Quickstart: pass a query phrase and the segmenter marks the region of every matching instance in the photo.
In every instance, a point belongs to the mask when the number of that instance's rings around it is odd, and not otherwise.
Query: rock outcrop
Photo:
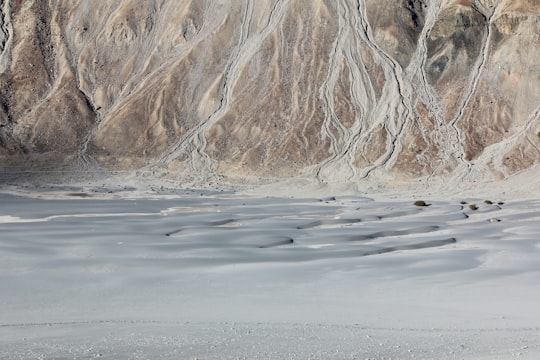
[[[68,170],[85,172],[134,169],[182,176],[313,177],[323,181],[353,181],[379,174],[402,178],[426,178],[447,177],[459,181],[503,178],[522,170],[536,168],[540,163],[540,6],[539,0],[170,0],[44,1],[0,0],[0,172]]]

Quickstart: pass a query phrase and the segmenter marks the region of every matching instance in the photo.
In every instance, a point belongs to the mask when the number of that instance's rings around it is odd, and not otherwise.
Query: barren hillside
[[[76,171],[142,169],[151,173],[207,178],[228,177],[312,177],[324,181],[352,181],[380,174],[403,178],[447,178],[457,181],[502,178],[540,164],[540,0],[103,0],[0,0],[0,169],[5,172],[69,169]]]

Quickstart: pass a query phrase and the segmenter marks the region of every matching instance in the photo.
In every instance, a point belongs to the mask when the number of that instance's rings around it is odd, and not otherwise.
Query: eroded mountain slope
[[[540,164],[540,2],[536,0],[339,0],[181,0],[40,1],[0,0],[0,154],[3,172],[25,170],[36,171],[68,167],[74,171],[139,169],[182,176],[214,177],[221,176],[315,177],[324,181],[352,181],[378,173],[405,177],[450,177],[461,180],[501,178]]]

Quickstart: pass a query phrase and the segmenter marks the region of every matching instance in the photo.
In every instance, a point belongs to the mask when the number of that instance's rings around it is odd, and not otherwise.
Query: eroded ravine
[[[465,150],[465,140],[461,130],[458,125],[463,116],[465,110],[469,105],[477,89],[479,81],[483,73],[489,53],[489,47],[492,35],[491,26],[491,19],[496,10],[493,8],[488,9],[489,13],[487,14],[482,13],[479,9],[473,6],[473,9],[480,13],[485,23],[485,30],[480,52],[480,54],[474,68],[468,88],[466,89],[464,98],[462,103],[459,107],[457,112],[450,122],[450,125],[455,129],[455,137],[453,143],[453,151],[454,155],[461,163],[457,169],[456,175],[460,181],[470,173],[472,165],[466,157]]]
[[[436,179],[449,178],[455,182],[507,177],[540,164],[538,111],[540,75],[530,60],[540,56],[539,4],[528,1],[527,6],[505,0],[479,1],[438,0],[401,2],[364,0],[322,1],[279,0],[263,3],[252,0],[234,1],[150,1],[117,0],[97,4],[60,2],[22,6],[20,2],[1,0],[0,5],[0,154],[6,167],[26,168],[30,172],[71,163],[71,170],[83,172],[143,169],[180,178],[185,174],[203,179],[225,176],[281,177],[302,176],[325,182],[400,178]]]
[[[365,0],[358,0],[357,11],[354,13],[361,30],[358,34],[363,41],[368,45],[380,62],[384,70],[386,83],[385,83],[381,97],[378,102],[373,111],[373,116],[377,122],[371,125],[366,135],[358,137],[355,141],[354,147],[358,148],[365,136],[369,136],[369,131],[373,129],[376,125],[383,127],[389,136],[387,143],[387,151],[376,160],[374,164],[364,169],[361,175],[363,178],[369,176],[371,172],[378,168],[390,169],[394,165],[402,145],[402,135],[411,114],[411,107],[410,100],[412,95],[410,85],[406,80],[402,69],[398,62],[385,52],[373,39],[372,30],[367,18],[367,12]]]
[[[191,167],[195,170],[205,169],[211,173],[213,168],[213,161],[205,152],[206,142],[205,131],[225,115],[228,109],[231,101],[231,96],[236,82],[246,64],[262,45],[262,43],[271,32],[280,24],[281,20],[285,14],[288,4],[288,0],[277,0],[268,17],[267,24],[259,33],[251,34],[249,31],[253,9],[253,0],[248,0],[241,24],[240,39],[236,48],[228,62],[223,75],[223,79],[219,87],[219,106],[210,116],[183,136],[180,141],[173,145],[159,161],[158,165],[166,165],[177,158],[188,149],[191,157],[189,161]]]
[[[12,40],[12,31],[13,33],[11,22],[11,8],[9,0],[1,0],[0,3],[0,74],[4,72],[9,64],[9,60],[11,48]]]

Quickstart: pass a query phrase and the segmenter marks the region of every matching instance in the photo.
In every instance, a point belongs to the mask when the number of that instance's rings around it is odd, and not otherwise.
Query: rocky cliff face
[[[540,163],[540,0],[98,0],[65,1],[0,0],[0,160],[2,171],[54,169],[69,166],[77,172],[104,169],[145,169],[153,172],[210,177],[221,175],[275,177],[305,176],[327,181],[352,181],[378,174],[392,174],[398,177],[452,177],[456,180],[502,178]]]

